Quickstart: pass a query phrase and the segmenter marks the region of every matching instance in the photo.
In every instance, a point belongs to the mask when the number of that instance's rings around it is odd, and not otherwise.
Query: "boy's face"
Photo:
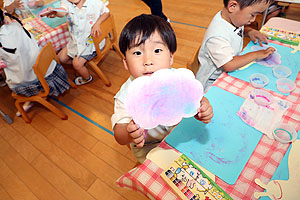
[[[135,47],[131,48],[126,51],[125,59],[123,61],[125,69],[127,69],[131,75],[135,78],[145,75],[149,76],[156,71],[160,69],[169,68],[173,63],[173,54],[169,50],[167,45],[163,41],[161,37],[156,30],[145,42],[145,43]]]
[[[232,24],[237,27],[240,27],[244,25],[248,25],[255,21],[256,16],[260,13],[264,12],[267,8],[269,5],[270,4],[266,4],[265,1],[260,2],[247,7],[245,7],[242,9],[241,10],[239,5],[236,1],[232,0],[234,1],[230,1],[228,5],[228,10],[230,14],[230,19]]]

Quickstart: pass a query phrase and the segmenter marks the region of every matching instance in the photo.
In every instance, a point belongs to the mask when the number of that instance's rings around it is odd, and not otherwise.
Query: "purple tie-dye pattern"
[[[281,63],[281,55],[275,51],[275,52],[267,57],[267,58],[257,61],[258,64],[268,67],[273,67],[277,65],[280,65]],[[253,51],[264,50],[270,47],[271,46],[265,45],[263,43],[263,46],[257,45],[251,47],[252,52]]]
[[[180,122],[183,117],[193,117],[197,112],[197,110],[200,106],[200,101],[203,96],[203,88],[201,83],[197,80],[196,80],[194,75],[189,69],[180,68],[182,69],[162,69],[157,71],[150,76],[143,76],[134,80],[128,89],[127,96],[125,100],[125,106],[128,113],[132,116],[134,121],[142,127],[146,129],[154,128],[159,125],[171,126]]]

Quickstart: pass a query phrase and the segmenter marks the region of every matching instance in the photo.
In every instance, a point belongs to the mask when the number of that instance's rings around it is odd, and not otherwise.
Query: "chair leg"
[[[117,52],[117,53],[120,57],[123,61],[123,59],[124,57],[117,45],[114,43],[112,43],[113,50]]]
[[[103,81],[106,86],[109,87],[111,86],[111,83],[108,79],[104,74],[100,68],[99,70],[99,68],[93,61],[89,61],[88,63],[91,67]]]
[[[42,101],[37,101],[46,107],[51,111],[57,115],[57,116],[63,120],[67,120],[68,118],[68,116],[56,107],[50,103],[46,100],[40,100]]]
[[[71,87],[75,89],[77,88],[77,85],[69,78],[68,77],[68,81]]]
[[[31,120],[23,108],[23,105],[20,104],[23,103],[17,100],[15,101],[15,105],[17,109],[20,113],[23,119],[26,123],[31,123]]]

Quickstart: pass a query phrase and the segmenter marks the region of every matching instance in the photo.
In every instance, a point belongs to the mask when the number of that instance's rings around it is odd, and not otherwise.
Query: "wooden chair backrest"
[[[33,67],[33,69],[38,79],[41,83],[42,87],[44,88],[44,92],[41,92],[42,96],[47,96],[49,93],[49,89],[50,91],[48,84],[45,79],[45,75],[50,65],[53,60],[57,60],[55,61],[60,64],[59,60],[53,47],[51,42],[50,42],[45,46],[43,47],[39,54]]]
[[[97,55],[93,60],[97,65],[104,56],[111,48],[113,43],[117,40],[117,35],[116,33],[114,20],[112,15],[110,15],[105,21],[101,23],[100,28],[101,26],[101,35],[97,37],[92,37],[96,50]],[[99,43],[105,38],[106,40],[105,47],[101,50],[100,51]]]
[[[198,55],[200,50],[201,44],[198,49],[194,54],[192,57],[192,59],[188,62],[187,67],[189,69],[193,72],[196,77],[197,70],[198,72],[200,65],[200,64],[198,60]]]

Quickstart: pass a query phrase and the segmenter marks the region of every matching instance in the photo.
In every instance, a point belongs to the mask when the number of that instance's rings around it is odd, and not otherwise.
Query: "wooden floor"
[[[121,60],[116,53],[111,51],[101,64],[101,67],[112,83],[112,87],[106,87],[98,77],[94,75],[94,81],[86,86],[81,86],[77,89],[72,89],[58,98],[61,104],[51,101],[69,115],[69,119],[65,121],[61,120],[42,106],[37,105],[30,110],[29,114],[33,119],[32,124],[27,124],[20,118],[14,117],[14,123],[9,125],[0,119],[0,200],[25,200],[46,199],[53,200],[68,199],[72,200],[107,199],[130,199],[138,200],[147,199],[142,194],[118,187],[114,182],[123,174],[133,168],[136,162],[128,148],[117,144],[111,134],[111,127],[110,118],[113,112],[113,97],[129,76],[128,72],[123,68]],[[203,0],[163,0],[164,13],[172,20],[171,24],[176,33],[178,41],[178,49],[175,56],[174,67],[184,67],[200,45],[206,29],[215,13],[222,8],[222,0],[207,1]],[[139,0],[110,0],[109,9],[114,16],[118,35],[126,22],[133,17],[142,13],[150,13],[149,8]],[[0,108],[11,116],[15,115],[16,109],[8,88],[4,87],[0,89]],[[299,20],[299,5],[291,5],[286,15]],[[69,75],[72,79],[75,75],[71,68],[66,68]]]

